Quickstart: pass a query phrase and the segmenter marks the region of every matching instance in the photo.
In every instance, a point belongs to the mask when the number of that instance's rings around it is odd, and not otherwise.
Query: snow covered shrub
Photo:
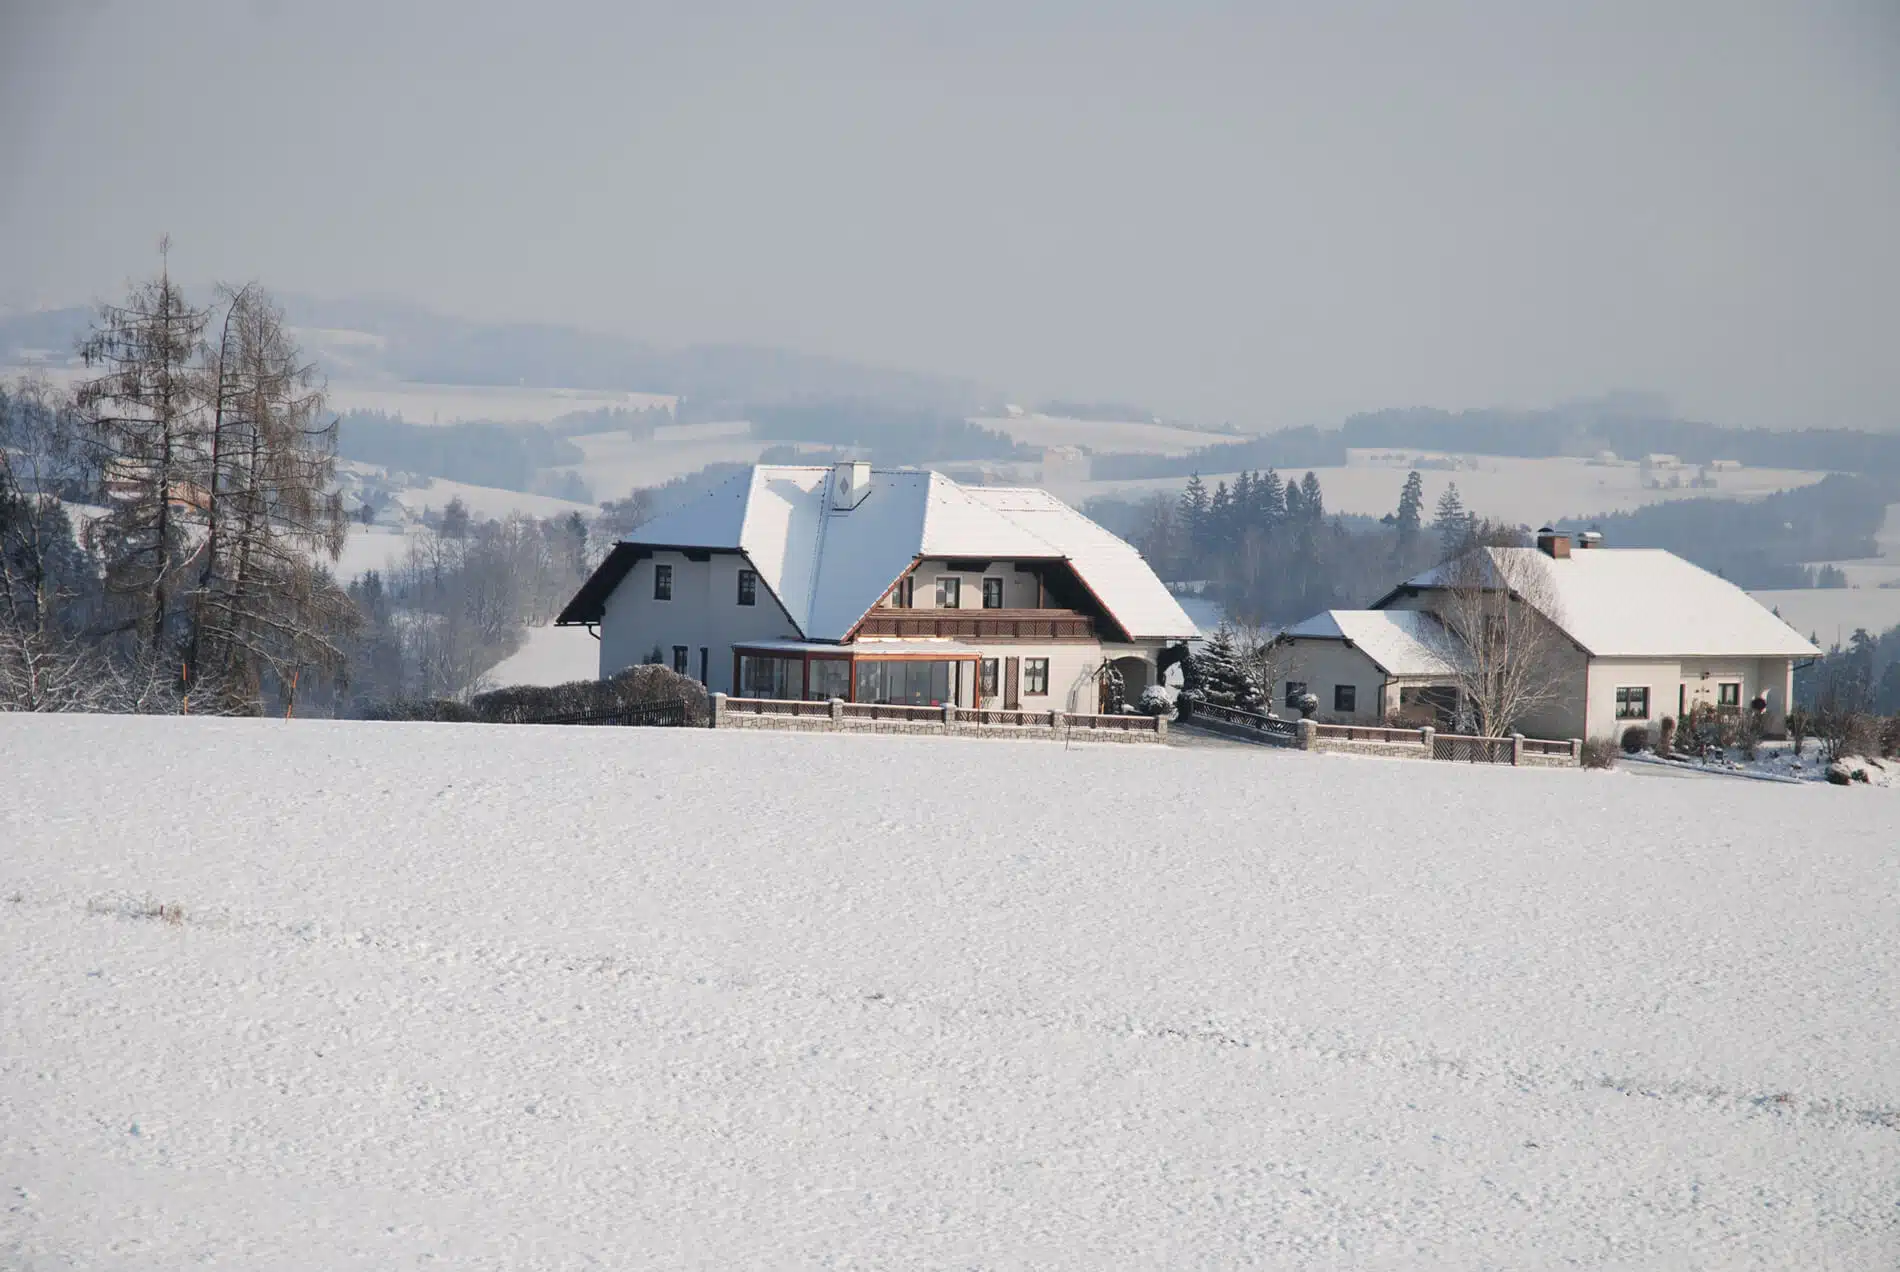
[[[1624,752],[1630,754],[1637,754],[1648,748],[1648,730],[1639,724],[1626,728],[1621,736],[1621,747]]]
[[[1138,705],[1141,713],[1155,717],[1166,717],[1173,712],[1173,699],[1169,689],[1160,685],[1151,685],[1143,690]]]
[[[1659,739],[1656,750],[1658,754],[1665,755],[1673,754],[1676,731],[1676,722],[1673,717],[1664,716],[1660,722],[1659,727]]]
[[[1581,745],[1579,758],[1582,767],[1594,769],[1608,769],[1613,767],[1617,753],[1617,744],[1610,738],[1599,737],[1584,740]]]
[[[1319,700],[1316,694],[1308,692],[1299,697],[1297,705],[1303,719],[1310,719],[1315,716],[1319,708]]]
[[[480,717],[466,704],[447,699],[409,699],[370,704],[364,708],[363,719],[377,721],[412,721],[468,723],[477,721]]]

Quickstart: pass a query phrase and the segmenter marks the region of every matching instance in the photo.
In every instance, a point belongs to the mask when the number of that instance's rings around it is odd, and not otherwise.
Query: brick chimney
[[[1568,533],[1558,531],[1546,525],[1538,530],[1536,540],[1537,548],[1553,559],[1568,559],[1571,554],[1571,539]]]

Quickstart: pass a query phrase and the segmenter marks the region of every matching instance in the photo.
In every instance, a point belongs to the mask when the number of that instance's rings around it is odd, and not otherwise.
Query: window
[[[1284,705],[1289,708],[1298,709],[1300,705],[1300,700],[1308,690],[1306,682],[1287,680],[1285,686]]]
[[[889,603],[892,608],[912,608],[913,590],[913,579],[908,575],[898,581],[889,594]]]
[[[659,601],[670,601],[672,597],[673,579],[673,566],[666,564],[656,564],[654,579],[654,600]]]
[[[1718,708],[1725,711],[1739,710],[1741,703],[1741,691],[1742,687],[1740,682],[1720,682],[1718,686]]]
[[[672,662],[673,670],[678,674],[683,676],[688,674],[688,666],[689,646],[674,646],[672,652]]]
[[[947,609],[960,608],[960,577],[947,576],[937,579],[937,607]]]
[[[998,660],[994,658],[981,659],[979,673],[979,691],[982,698],[986,701],[994,698],[998,692]]]
[[[1335,712],[1344,713],[1352,713],[1356,711],[1356,685],[1348,684],[1336,684],[1333,697],[1333,708]]]
[[[856,663],[856,700],[861,703],[879,703],[922,706],[937,706],[951,701],[951,689],[954,673],[952,662],[928,660],[873,660],[861,658]]]
[[[772,699],[794,699],[799,696],[803,672],[802,660],[796,659],[741,655],[739,694],[745,697]]]
[[[828,700],[832,698],[848,698],[850,694],[850,663],[843,659],[813,659],[809,664],[809,686],[807,697],[813,700]]]
[[[1615,712],[1617,720],[1647,720],[1649,716],[1649,687],[1618,687],[1615,691]]]
[[[982,608],[987,609],[998,609],[1003,607],[1003,580],[999,578],[984,578],[982,582]]]
[[[1048,682],[1049,660],[1045,658],[1025,658],[1023,662],[1023,696],[1046,696],[1048,692]]]
[[[741,606],[756,606],[757,574],[753,570],[739,570],[737,578],[737,604]]]

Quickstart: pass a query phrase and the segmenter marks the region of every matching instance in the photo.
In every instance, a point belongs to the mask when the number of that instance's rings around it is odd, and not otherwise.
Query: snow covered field
[[[579,680],[593,680],[599,677],[600,643],[585,628],[545,625],[527,628],[521,648],[491,669],[484,679],[496,687],[520,685],[552,686]]]
[[[1745,498],[1816,483],[1827,474],[1816,471],[1750,468],[1713,474],[1713,488],[1650,489],[1644,486],[1642,471],[1634,466],[1598,466],[1581,459],[1466,456],[1477,467],[1460,470],[1427,469],[1421,471],[1428,516],[1448,484],[1457,483],[1465,508],[1487,515],[1535,526],[1556,518],[1574,519],[1609,512],[1624,511],[1667,500],[1698,497]],[[1394,511],[1406,477],[1407,463],[1382,464],[1365,461],[1366,452],[1354,451],[1348,466],[1313,469],[1321,483],[1328,511],[1378,516]],[[1178,492],[1186,483],[1185,477],[1091,481],[1080,489],[1084,498],[1102,495],[1141,497],[1155,490]],[[1202,473],[1210,491],[1218,480],[1232,485],[1238,473]],[[1284,472],[1303,475],[1307,467],[1294,465]],[[1680,474],[1685,482],[1697,475],[1694,468]]]
[[[0,715],[0,1266],[386,1268],[433,1260],[463,1267],[1894,1267],[1900,1259],[1900,1071],[1893,1026],[1900,983],[1900,856],[1887,799],[1769,783],[1659,782],[1577,771],[1508,771],[1291,753],[693,731]]]

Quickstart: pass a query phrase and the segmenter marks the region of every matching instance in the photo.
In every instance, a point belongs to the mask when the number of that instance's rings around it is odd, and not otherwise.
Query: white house
[[[616,546],[555,621],[597,630],[603,678],[653,656],[716,690],[740,696],[975,706],[1091,712],[1099,710],[1112,666],[1130,701],[1179,657],[1196,627],[1134,548],[1039,489],[961,486],[940,474],[847,462],[828,467],[760,466],[645,524]]]
[[[1505,557],[1520,553],[1535,563],[1545,584],[1539,610],[1558,630],[1555,697],[1516,726],[1529,735],[1557,738],[1617,736],[1633,724],[1655,729],[1665,716],[1679,718],[1700,705],[1739,713],[1761,700],[1768,734],[1783,734],[1796,663],[1819,655],[1820,650],[1738,587],[1662,549],[1604,549],[1594,533],[1577,537],[1545,529],[1534,548],[1479,548],[1491,556],[1493,578],[1519,575]],[[1334,611],[1305,621],[1282,635],[1288,647],[1276,700],[1286,700],[1286,680],[1300,681],[1321,700],[1321,719],[1368,723],[1411,708],[1436,710],[1440,726],[1447,724],[1456,695],[1427,689],[1454,683],[1448,672],[1432,673],[1431,659],[1448,653],[1448,644],[1430,612],[1442,604],[1454,575],[1445,564],[1406,580],[1365,611]],[[1340,711],[1333,694],[1346,684],[1353,711]],[[1398,625],[1388,629],[1376,623],[1381,613]]]

